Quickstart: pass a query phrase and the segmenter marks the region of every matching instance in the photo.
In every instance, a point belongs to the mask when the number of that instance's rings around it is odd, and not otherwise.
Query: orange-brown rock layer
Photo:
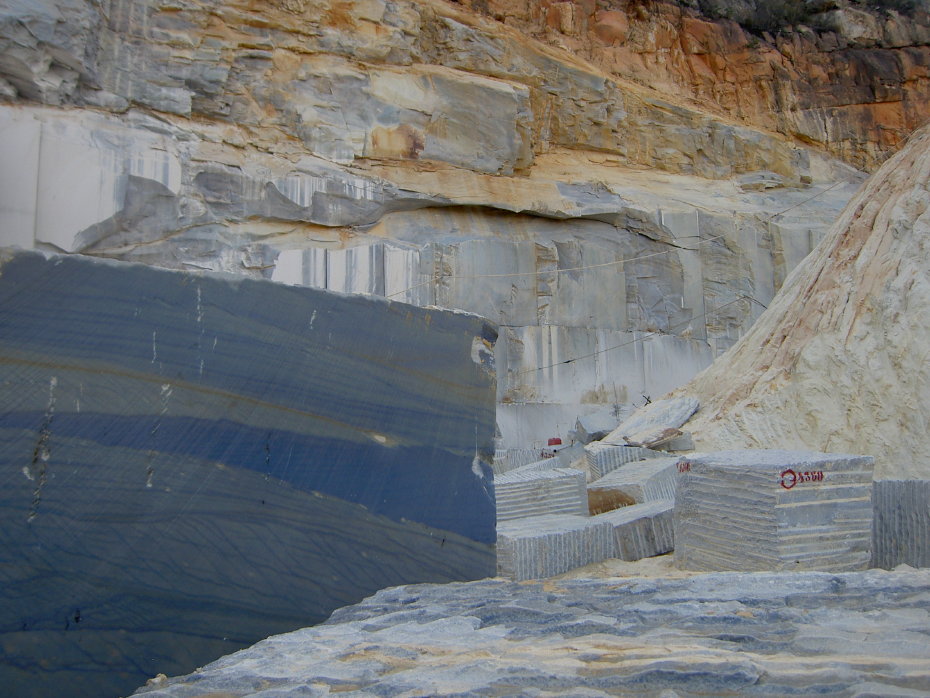
[[[836,9],[814,16],[817,30],[801,25],[778,35],[750,33],[734,21],[706,19],[694,9],[659,0],[460,0],[461,4],[490,15],[544,41],[566,48],[617,77],[632,80],[764,129],[774,130],[805,143],[821,147],[863,169],[874,169],[927,119],[930,102],[930,15],[919,8],[908,18],[891,11],[866,11],[865,6],[839,2]]]

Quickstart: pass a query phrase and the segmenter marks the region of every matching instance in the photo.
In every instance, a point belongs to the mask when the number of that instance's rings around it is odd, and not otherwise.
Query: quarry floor
[[[386,589],[356,605],[340,609],[324,624],[273,637],[213,663],[185,677],[155,679],[137,693],[149,696],[324,696],[336,693],[353,696],[503,695],[556,696],[647,695],[651,696],[752,695],[923,696],[930,692],[930,571],[907,568],[833,574],[818,572],[693,574],[673,568],[671,555],[634,562],[608,560],[550,579],[514,583],[500,578],[441,585],[412,585]]]

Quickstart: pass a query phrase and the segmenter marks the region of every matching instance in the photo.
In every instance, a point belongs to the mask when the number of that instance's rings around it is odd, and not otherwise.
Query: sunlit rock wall
[[[0,100],[0,148],[0,236],[5,244],[129,260],[170,268],[212,270],[477,312],[502,325],[497,357],[501,431],[508,446],[565,434],[582,411],[622,412],[681,383],[740,338],[788,273],[812,248],[861,179],[849,166],[771,135],[700,112],[641,86],[618,82],[569,53],[536,43],[518,32],[443,2],[292,2],[115,0],[107,3],[55,0],[25,4],[0,0]]]

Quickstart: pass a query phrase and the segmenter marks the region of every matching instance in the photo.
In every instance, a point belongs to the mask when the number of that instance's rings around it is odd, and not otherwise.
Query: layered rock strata
[[[133,1],[47,0],[0,5],[0,92],[8,105],[1,108],[0,221],[6,243],[138,261],[180,269],[208,269],[479,312],[503,326],[497,354],[501,430],[506,447],[521,445],[570,430],[580,413],[621,411],[681,384],[739,338],[766,304],[791,268],[808,253],[857,184],[857,172],[806,147],[664,98],[660,93],[617,79],[573,55],[441,1],[418,2],[289,2],[256,4],[247,0]]]
[[[654,1],[616,0],[595,3],[588,0],[459,0],[462,4],[549,43],[567,49],[613,75],[656,88],[763,129],[777,131],[801,142],[815,144],[865,169],[874,169],[926,120],[930,106],[930,16],[927,3],[871,3],[842,0],[814,3]],[[771,18],[765,27],[757,26],[767,12]],[[786,15],[786,21],[776,21],[779,9]],[[700,13],[705,8],[718,19]]]
[[[179,698],[195,695],[257,695],[259,691],[311,695],[341,692],[352,694],[506,695],[544,693],[601,696],[622,694],[763,695],[920,696],[930,684],[930,669],[926,661],[930,628],[930,570],[896,572],[711,574],[682,579],[610,579],[511,583],[499,579],[441,586],[419,585],[385,590],[358,605],[338,611],[323,625],[272,638],[186,676],[156,680],[136,693],[152,698]]]
[[[322,621],[334,610],[396,583],[483,578],[495,574],[495,510],[490,462],[494,431],[493,327],[477,316],[220,275],[197,275],[87,258],[4,252],[0,273],[0,543],[5,562],[0,570],[0,678],[8,695],[121,696],[157,672],[183,672],[264,637]]]

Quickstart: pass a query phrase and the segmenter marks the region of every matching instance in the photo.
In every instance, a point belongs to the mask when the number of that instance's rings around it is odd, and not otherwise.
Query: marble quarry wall
[[[480,579],[495,574],[495,506],[492,477],[494,417],[493,325],[476,316],[223,275],[186,273],[78,256],[4,251],[0,268],[0,543],[5,563],[0,568],[0,681],[7,696],[48,696],[65,690],[68,696],[124,695],[157,673],[183,672],[275,633],[321,622],[334,610],[396,583]]]
[[[0,15],[0,235],[4,244],[135,261],[166,268],[211,270],[477,312],[501,325],[497,349],[499,420],[504,446],[519,446],[569,431],[581,413],[619,414],[684,382],[744,334],[794,266],[812,249],[863,176],[838,159],[615,78],[576,56],[446,2],[370,2],[203,0],[169,3],[158,0],[44,0],[27,4],[2,0]]]

